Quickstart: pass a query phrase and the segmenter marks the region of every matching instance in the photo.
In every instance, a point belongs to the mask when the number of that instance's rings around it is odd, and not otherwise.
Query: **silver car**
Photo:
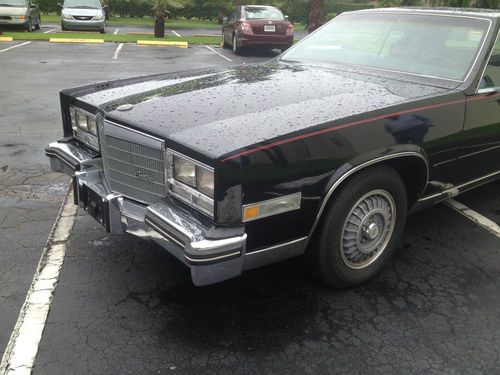
[[[65,0],[63,5],[58,4],[62,7],[61,16],[61,27],[63,31],[70,30],[76,30],[99,31],[105,34],[105,12],[99,0]]]
[[[30,32],[34,29],[40,29],[41,26],[40,15],[39,7],[35,4],[26,0],[0,0],[0,26],[21,26]]]

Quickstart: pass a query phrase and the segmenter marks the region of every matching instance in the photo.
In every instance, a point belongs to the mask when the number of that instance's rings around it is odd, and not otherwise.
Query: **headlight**
[[[62,16],[63,19],[67,20],[71,20],[72,18],[73,17],[69,14],[63,13]]]
[[[196,165],[193,163],[183,158],[177,156],[173,156],[174,166],[174,178],[191,186],[194,187],[196,186]]]
[[[21,15],[17,16],[12,16],[12,20],[13,19],[23,20],[26,19],[26,16],[24,15]]]
[[[94,18],[94,20],[99,21],[104,19],[103,15],[96,15]]]
[[[73,133],[76,138],[88,146],[95,150],[99,151],[98,133],[97,128],[96,120],[94,115],[83,110],[75,107],[71,107],[70,111]]]
[[[168,164],[167,174],[169,178],[169,189],[172,194],[189,204],[213,217],[214,211],[214,173],[213,168],[169,149],[167,152]]]

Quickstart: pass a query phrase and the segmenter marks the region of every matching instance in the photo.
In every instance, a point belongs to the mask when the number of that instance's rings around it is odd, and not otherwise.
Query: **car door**
[[[466,103],[466,113],[462,147],[460,151],[459,159],[462,173],[465,181],[482,177],[494,172],[500,171],[500,40],[497,35],[496,41],[476,94],[468,97]]]
[[[32,1],[28,1],[28,4],[30,16],[33,23],[34,24],[36,24],[38,22],[39,18],[39,8],[37,4]]]

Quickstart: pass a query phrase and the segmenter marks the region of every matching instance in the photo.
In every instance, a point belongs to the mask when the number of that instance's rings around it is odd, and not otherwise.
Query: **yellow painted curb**
[[[9,42],[13,41],[13,38],[11,37],[0,37],[0,42]]]
[[[58,43],[87,43],[100,44],[104,43],[104,39],[94,39],[74,38],[51,38],[50,37],[49,42]]]
[[[188,48],[188,43],[179,41],[180,42],[165,41],[145,40],[137,40],[137,44],[140,45],[144,45],[165,46],[171,46],[181,48]]]

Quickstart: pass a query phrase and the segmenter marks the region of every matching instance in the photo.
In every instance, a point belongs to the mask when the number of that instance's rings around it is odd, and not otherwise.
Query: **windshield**
[[[67,8],[78,8],[97,9],[101,9],[101,4],[99,0],[66,0],[64,3],[64,7]]]
[[[284,17],[281,11],[275,8],[245,8],[246,18],[247,20],[258,19],[280,20],[284,20]]]
[[[23,7],[27,7],[27,1],[25,0],[0,0],[0,6],[6,6]]]
[[[461,81],[465,78],[472,66],[490,26],[487,20],[458,17],[377,13],[366,13],[364,14],[348,14],[340,16],[297,45],[282,56],[283,60],[309,60],[369,67]]]

